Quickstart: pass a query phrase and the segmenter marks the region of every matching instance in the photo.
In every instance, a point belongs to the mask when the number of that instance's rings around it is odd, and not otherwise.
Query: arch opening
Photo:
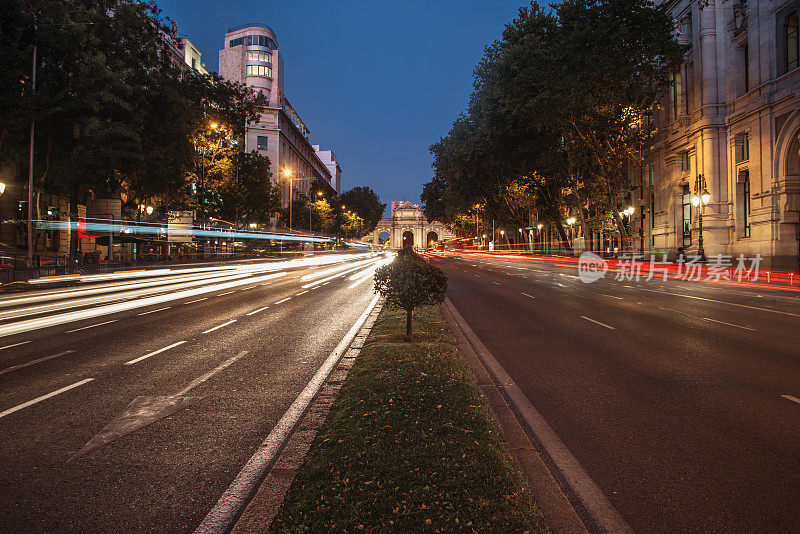
[[[407,230],[403,232],[402,237],[402,246],[403,248],[414,245],[414,235],[412,231],[408,230]]]
[[[381,246],[385,244],[389,241],[390,237],[390,233],[387,231],[381,231],[378,235],[378,242]]]
[[[438,241],[438,236],[437,232],[433,231],[429,231],[427,234],[426,239],[426,247],[429,248],[435,247]]]

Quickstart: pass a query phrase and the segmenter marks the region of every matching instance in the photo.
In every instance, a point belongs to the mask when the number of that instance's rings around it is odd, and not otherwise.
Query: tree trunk
[[[406,336],[405,341],[410,342],[412,339],[412,310],[406,310],[407,315],[406,320]]]

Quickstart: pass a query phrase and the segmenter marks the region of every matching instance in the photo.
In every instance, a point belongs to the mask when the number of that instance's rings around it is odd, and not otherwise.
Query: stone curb
[[[452,304],[448,300],[439,307],[451,331],[456,338],[459,350],[470,368],[482,393],[490,407],[513,459],[516,463],[527,482],[537,503],[542,511],[549,527],[555,533],[588,533],[587,528],[553,476],[496,383],[482,362],[465,334],[459,321],[449,308]]]
[[[337,397],[349,372],[353,365],[382,308],[383,298],[375,306],[365,322],[341,358],[299,423],[235,525],[230,531],[234,534],[262,533],[266,531],[280,508],[293,479],[303,463],[314,439],[324,424],[333,402]]]

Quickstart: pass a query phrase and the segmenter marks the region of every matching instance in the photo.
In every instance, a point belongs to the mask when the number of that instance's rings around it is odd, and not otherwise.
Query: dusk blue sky
[[[310,129],[312,142],[334,150],[342,166],[342,190],[361,185],[370,185],[385,203],[402,199],[418,202],[422,186],[432,174],[429,146],[446,134],[457,114],[465,108],[472,88],[472,70],[483,54],[484,47],[500,37],[504,25],[515,17],[519,7],[530,4],[524,0],[447,1],[439,0],[413,0],[404,2],[366,1],[273,1],[223,2],[208,0],[159,0],[163,14],[177,22],[181,34],[186,36],[201,50],[207,69],[218,71],[218,54],[228,27],[254,22],[266,23],[275,31],[285,63],[285,92]]]

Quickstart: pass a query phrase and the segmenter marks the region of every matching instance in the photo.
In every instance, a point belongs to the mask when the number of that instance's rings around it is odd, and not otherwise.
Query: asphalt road
[[[266,271],[250,264],[242,270],[205,271],[11,295],[0,301],[0,531],[145,532],[190,532],[196,527],[323,362],[373,298],[370,265],[351,260],[333,265],[268,267]],[[164,416],[138,429],[119,424],[119,417],[132,405]],[[109,443],[102,437],[119,430],[120,435]],[[98,433],[93,450],[81,451]]]
[[[797,293],[697,282],[667,281],[614,281],[611,277],[586,285],[577,278],[577,268],[551,262],[439,257],[432,260],[449,275],[449,297],[462,316],[551,426],[625,520],[636,532],[800,532],[800,298]]]

